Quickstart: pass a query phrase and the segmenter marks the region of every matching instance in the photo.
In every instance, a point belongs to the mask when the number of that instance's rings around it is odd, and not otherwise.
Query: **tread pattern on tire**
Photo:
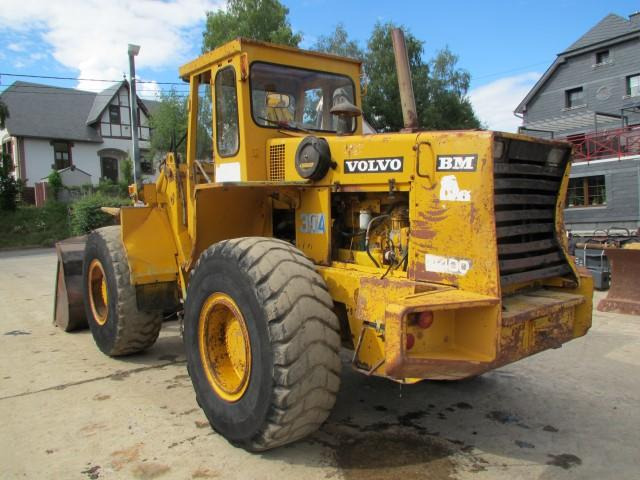
[[[266,450],[294,441],[316,431],[328,416],[334,404],[339,387],[341,362],[339,355],[340,344],[339,323],[333,310],[333,301],[322,278],[316,271],[313,263],[292,245],[279,239],[258,237],[249,237],[223,241],[208,248],[201,256],[194,269],[194,275],[202,262],[211,256],[221,255],[236,260],[239,266],[251,279],[258,299],[262,304],[268,324],[269,340],[273,350],[273,381],[274,386],[266,421],[262,429],[245,448],[256,451]]]
[[[125,250],[121,237],[121,227],[116,225],[96,229],[93,233],[99,235],[105,243],[109,252],[117,286],[117,303],[116,308],[118,320],[115,343],[109,355],[114,356],[124,356],[142,351],[153,345],[157,339],[162,326],[162,317],[160,312],[143,312],[138,310],[135,287],[130,284],[130,272]]]

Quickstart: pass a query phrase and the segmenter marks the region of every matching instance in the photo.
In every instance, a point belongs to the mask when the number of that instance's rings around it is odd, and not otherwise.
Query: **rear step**
[[[540,289],[503,298],[502,327],[510,326],[542,317],[549,317],[561,310],[574,307],[583,303],[585,301],[584,296],[562,292],[543,289]]]

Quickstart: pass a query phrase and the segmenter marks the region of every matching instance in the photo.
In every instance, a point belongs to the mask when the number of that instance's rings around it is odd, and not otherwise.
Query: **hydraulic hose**
[[[366,252],[369,257],[377,268],[380,268],[380,266],[376,259],[372,255],[370,251],[369,246],[370,232],[372,224],[377,221],[385,218],[389,218],[390,216],[389,214],[380,215],[372,218],[369,222],[367,226],[365,240],[365,246]]]

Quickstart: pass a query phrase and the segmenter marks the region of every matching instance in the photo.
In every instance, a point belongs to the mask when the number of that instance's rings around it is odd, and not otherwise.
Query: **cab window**
[[[196,152],[195,159],[200,161],[208,163],[213,161],[213,131],[212,108],[212,97],[210,77],[209,71],[205,74],[201,74],[198,80],[197,119],[196,142]]]
[[[216,141],[218,154],[223,157],[233,156],[238,153],[239,145],[239,134],[238,107],[236,85],[236,77],[233,67],[227,67],[217,72],[215,80],[215,103],[216,125]]]
[[[352,80],[344,75],[260,62],[254,62],[251,66],[250,75],[252,114],[254,122],[261,127],[280,128],[288,126],[294,128],[327,132],[336,132],[339,128],[338,122],[346,120],[330,113],[331,108],[345,102],[355,104],[354,94],[355,90]],[[356,119],[347,119],[346,131],[355,131]]]

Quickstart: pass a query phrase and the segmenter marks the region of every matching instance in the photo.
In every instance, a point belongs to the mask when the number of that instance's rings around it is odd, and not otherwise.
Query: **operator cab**
[[[323,136],[361,134],[362,130],[359,61],[342,57],[245,39],[237,39],[218,48],[183,66],[180,70],[180,76],[190,83],[189,128],[190,134],[186,152],[190,159],[198,161],[205,171],[215,172],[215,182],[263,181],[268,179],[267,144],[270,139],[312,135]]]

